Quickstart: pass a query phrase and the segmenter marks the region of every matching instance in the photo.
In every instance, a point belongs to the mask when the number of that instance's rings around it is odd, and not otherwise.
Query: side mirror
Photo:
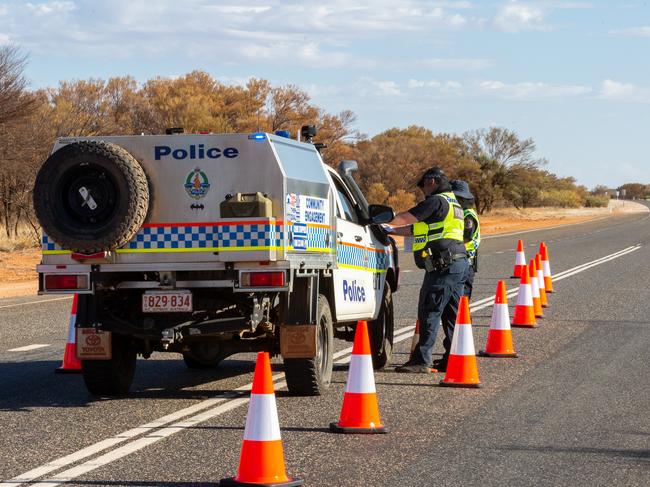
[[[387,223],[391,221],[395,218],[395,212],[391,207],[384,205],[373,204],[368,207],[370,221],[375,224]]]

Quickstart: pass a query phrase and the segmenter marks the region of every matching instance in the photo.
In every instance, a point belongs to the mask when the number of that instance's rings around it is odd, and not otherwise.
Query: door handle
[[[357,242],[358,242],[362,241],[362,237],[357,235],[354,236],[356,237],[354,237]]]
[[[341,238],[343,237],[343,233],[341,232],[336,231],[338,232],[336,232],[337,238]]]

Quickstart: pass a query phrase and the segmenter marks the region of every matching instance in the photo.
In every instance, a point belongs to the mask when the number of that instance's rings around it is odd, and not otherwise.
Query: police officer
[[[470,300],[472,294],[474,277],[478,269],[478,250],[480,243],[480,225],[478,216],[474,206],[475,202],[475,198],[470,191],[468,183],[461,180],[452,180],[450,182],[453,192],[464,211],[464,240],[469,262],[469,269],[464,288],[464,293]]]
[[[452,191],[447,177],[441,169],[434,166],[424,173],[417,184],[424,194],[426,198],[410,210],[398,214],[386,227],[387,231],[392,231],[399,235],[414,235],[413,251],[416,265],[426,270],[419,297],[418,310],[418,318],[420,322],[420,340],[408,362],[395,369],[399,372],[427,373],[445,370],[455,323],[460,297],[463,293],[463,286],[468,267],[467,255],[463,241],[464,223],[463,211]],[[433,369],[432,353],[441,320],[446,337],[445,344],[445,354]]]

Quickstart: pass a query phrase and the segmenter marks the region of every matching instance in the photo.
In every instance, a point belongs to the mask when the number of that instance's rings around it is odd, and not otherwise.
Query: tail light
[[[44,286],[45,290],[89,290],[89,274],[50,274],[44,276]]]
[[[285,287],[285,271],[278,271],[276,272],[242,272],[240,276],[240,287]]]

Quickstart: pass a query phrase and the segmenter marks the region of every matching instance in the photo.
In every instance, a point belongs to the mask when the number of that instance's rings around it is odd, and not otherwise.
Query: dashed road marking
[[[6,351],[8,352],[22,352],[34,350],[50,346],[49,344],[33,344],[31,345],[26,346],[10,349]]]

